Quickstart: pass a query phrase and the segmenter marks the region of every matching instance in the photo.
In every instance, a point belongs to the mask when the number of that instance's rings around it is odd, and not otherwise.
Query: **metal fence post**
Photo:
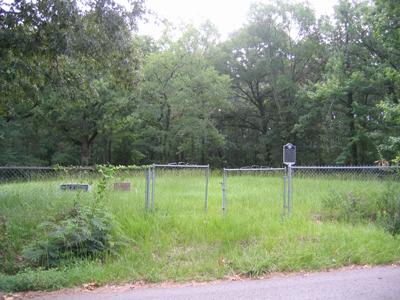
[[[226,170],[224,167],[223,174],[222,191],[222,207],[223,217],[225,217],[226,200]]]
[[[145,205],[146,207],[146,211],[149,212],[150,206],[150,183],[151,171],[150,166],[147,170],[146,177],[146,201]]]
[[[290,218],[291,210],[291,204],[292,186],[292,166],[290,165],[288,165],[288,197],[288,215]]]
[[[208,205],[208,200],[209,184],[209,165],[207,165],[207,172],[206,187],[205,205],[205,213],[207,213]]]
[[[287,181],[288,177],[287,174],[287,170],[285,167],[284,180],[284,194],[283,209],[283,213],[286,218],[286,213],[287,207],[286,203],[287,195]]]
[[[155,172],[156,166],[157,165],[153,164],[152,180],[152,198],[151,202],[152,206],[152,211],[154,211],[154,203],[155,187]]]

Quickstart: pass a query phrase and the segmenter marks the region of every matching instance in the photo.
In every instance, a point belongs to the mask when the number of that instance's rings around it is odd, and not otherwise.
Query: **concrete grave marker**
[[[59,189],[63,191],[76,190],[88,191],[89,192],[91,191],[91,187],[89,184],[73,183],[69,183],[65,184],[61,184],[59,185]]]
[[[131,191],[131,183],[127,182],[120,182],[118,183],[114,183],[114,190],[119,191],[117,190],[127,191]]]

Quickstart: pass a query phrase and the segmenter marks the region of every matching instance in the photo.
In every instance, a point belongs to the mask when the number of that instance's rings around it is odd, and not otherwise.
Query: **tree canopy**
[[[238,167],[246,165],[282,166],[282,145],[290,142],[298,146],[298,164],[332,164],[369,165],[380,159],[399,163],[400,139],[399,135],[400,59],[399,27],[400,11],[396,1],[338,1],[332,19],[326,16],[316,17],[313,8],[307,3],[294,3],[283,0],[272,1],[268,4],[255,3],[249,7],[248,21],[226,40],[222,42],[214,25],[208,21],[197,28],[189,23],[174,31],[168,25],[160,41],[136,34],[138,21],[146,12],[143,0],[131,1],[127,8],[111,0],[52,0],[34,1],[16,0],[12,2],[0,1],[0,165],[32,165],[113,163],[118,164],[143,164],[180,162],[211,165],[215,167]]]

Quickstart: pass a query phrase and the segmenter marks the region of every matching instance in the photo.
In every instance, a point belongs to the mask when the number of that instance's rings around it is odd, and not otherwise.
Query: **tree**
[[[247,136],[248,146],[254,149],[253,159],[250,160],[252,164],[259,164],[276,165],[281,163],[281,153],[275,145],[282,145],[288,142],[296,143],[296,136],[292,134],[292,130],[298,119],[298,114],[302,105],[295,96],[300,86],[308,84],[308,80],[315,80],[323,62],[319,57],[320,47],[320,37],[317,31],[314,14],[311,8],[303,4],[293,4],[283,1],[277,1],[272,4],[252,4],[248,23],[236,33],[223,46],[224,55],[221,60],[219,67],[225,74],[229,74],[232,79],[235,92],[232,98],[232,110],[226,114],[226,125],[236,129],[231,131],[236,137],[238,133]]]
[[[160,46],[162,50],[151,53],[146,57],[143,70],[146,79],[141,86],[142,93],[139,113],[143,118],[140,141],[138,142],[146,145],[148,158],[154,161],[160,161],[164,163],[174,161],[188,161],[192,163],[205,163],[210,149],[224,144],[222,136],[215,127],[212,118],[212,114],[225,106],[230,79],[226,76],[221,76],[211,65],[212,51],[213,45],[209,42],[213,33],[209,23],[199,30],[190,25],[185,28],[181,37],[175,43],[165,35]]]
[[[386,92],[384,88],[386,79],[384,75],[385,63],[381,59],[369,51],[368,45],[375,44],[376,40],[370,29],[367,17],[371,8],[366,2],[340,1],[335,8],[335,23],[329,30],[328,34],[330,45],[329,56],[323,80],[311,86],[304,100],[310,108],[310,112],[301,118],[297,128],[299,134],[306,138],[312,130],[319,130],[312,136],[321,135],[316,140],[320,149],[319,163],[326,164],[331,164],[335,163],[353,165],[361,165],[370,164],[378,158],[377,144],[385,137],[381,133],[384,128],[382,117],[376,106],[380,99]]]
[[[104,98],[100,99],[96,84],[98,78],[105,74],[112,85],[129,92],[134,92],[142,76],[139,70],[142,58],[140,49],[133,43],[132,32],[136,27],[136,20],[144,13],[143,0],[134,1],[129,11],[111,0],[75,1],[47,0],[34,2],[22,0],[9,4],[1,3],[0,32],[0,82],[1,92],[0,114],[8,123],[41,114],[49,113],[57,116],[53,121],[64,120],[62,128],[81,149],[81,164],[89,164],[89,148],[98,134],[98,124],[103,116],[99,107],[106,104]],[[71,124],[81,124],[76,127],[77,131],[72,130]],[[76,123],[70,123],[71,118]],[[66,111],[72,115],[65,115]],[[80,115],[78,119],[73,118]]]
[[[132,11],[127,11],[123,6],[117,5],[113,0],[73,1],[52,0],[34,1],[17,0],[10,4],[1,2],[0,33],[0,86],[2,102],[0,106],[0,113],[8,121],[18,115],[27,117],[32,115],[32,109],[39,106],[42,102],[42,93],[47,89],[57,89],[65,98],[77,101],[76,95],[83,85],[87,84],[77,65],[83,68],[92,68],[98,71],[106,69],[111,73],[113,81],[127,89],[134,89],[140,77],[138,70],[140,63],[140,51],[132,45],[130,30],[136,27],[136,20],[144,11],[142,0],[133,2]]]
[[[400,94],[400,23],[400,8],[397,1],[391,0],[386,1],[376,0],[376,6],[371,15],[370,20],[374,24],[373,29],[379,43],[369,45],[370,51],[386,62],[385,77],[387,78],[385,85],[388,91],[387,95],[382,100],[379,106],[382,110],[384,114],[384,118],[388,123],[389,133],[388,131],[389,138],[382,142],[380,147],[382,152],[386,152],[386,158],[392,158],[394,154],[396,157],[395,162],[398,164],[400,160],[399,150],[400,146],[399,125],[400,127],[399,116],[400,106],[399,102]]]

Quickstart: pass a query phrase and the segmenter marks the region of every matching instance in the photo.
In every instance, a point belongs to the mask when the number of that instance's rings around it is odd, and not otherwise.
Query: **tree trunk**
[[[182,156],[182,162],[186,163],[186,151],[187,150],[183,151]]]
[[[86,134],[85,133],[82,137],[81,142],[81,165],[84,166],[88,166],[89,164],[89,136]]]
[[[192,139],[192,160],[191,164],[194,164],[195,163],[196,155],[195,143],[193,137]]]
[[[351,92],[349,93],[348,94],[348,109],[349,127],[350,139],[352,139],[350,142],[350,164],[353,165],[357,165],[358,163],[357,150],[357,145],[355,141],[353,139],[356,135],[355,124],[354,115],[352,106],[353,100],[353,93]]]
[[[83,115],[82,122],[82,133],[80,147],[81,145],[81,165],[84,166],[88,166],[89,164],[89,159],[90,155],[89,148],[92,143],[96,137],[98,133],[98,131],[94,128],[93,132],[92,136],[89,136],[89,130],[88,125],[86,119],[86,115]],[[96,124],[92,124],[93,128],[97,127],[96,126]]]
[[[107,162],[111,163],[112,159],[112,142],[110,139],[108,142],[108,151],[107,155],[108,153],[107,158],[108,158]]]
[[[104,127],[103,128],[103,163],[104,165],[107,161],[107,155],[108,149],[107,151],[108,141],[107,136],[105,132]]]
[[[206,156],[208,156],[206,152],[205,140],[203,137],[202,142],[202,165],[206,165]]]

